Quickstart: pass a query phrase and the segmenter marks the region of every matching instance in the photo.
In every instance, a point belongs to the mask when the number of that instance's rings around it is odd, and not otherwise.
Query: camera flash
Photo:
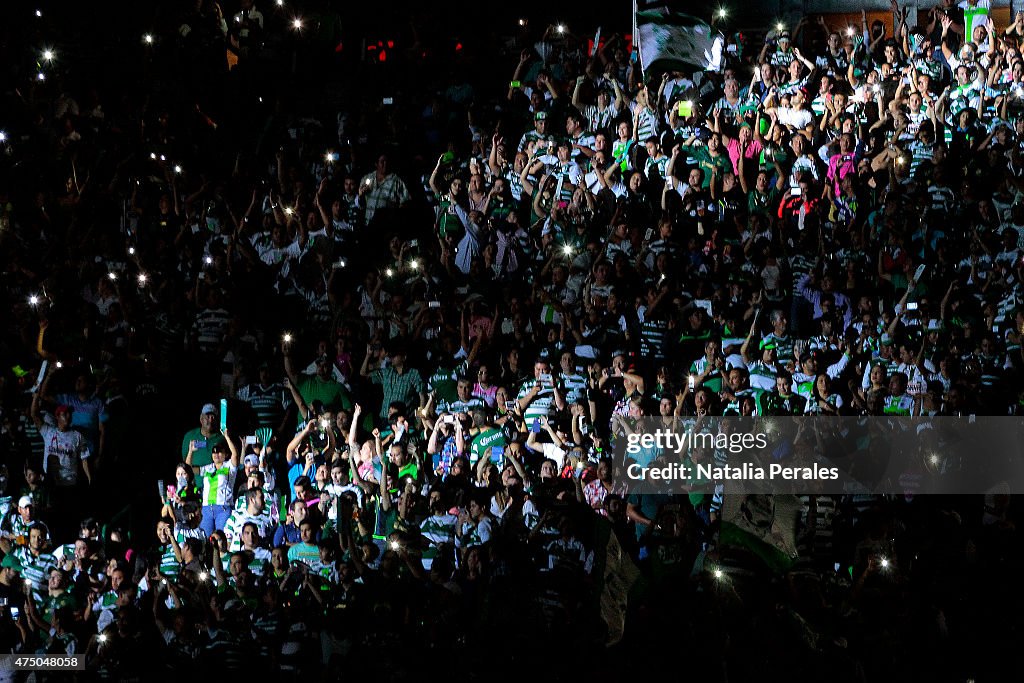
[[[847,28],[846,33],[847,36],[853,36],[855,32],[853,27],[851,26]]]
[[[45,81],[46,77],[44,73],[40,71],[37,75],[37,80],[40,81]]]
[[[146,284],[147,280],[148,279],[146,274],[142,273],[141,272],[138,276],[138,282],[141,286],[142,285]]]
[[[63,367],[63,363],[59,361],[57,361],[56,364],[56,368],[58,369],[62,369]]]
[[[292,23],[293,28],[296,30],[301,30],[303,25],[302,24],[302,20],[299,18],[295,18]]]
[[[207,265],[211,265],[213,262],[212,256],[206,256],[204,259],[204,263]]]
[[[563,253],[567,255],[571,255],[574,251],[572,246],[570,245],[564,245],[563,248]]]
[[[146,44],[153,44],[154,40],[152,34],[148,34],[144,34],[143,38],[143,42]]]
[[[175,164],[174,169],[175,174],[181,174],[183,170],[181,166],[180,165],[176,165]]]
[[[34,306],[38,305],[39,301],[39,297],[36,295],[31,295],[29,298],[29,305]]]
[[[414,259],[410,261],[410,268],[414,270],[418,269],[419,265],[418,261]]]
[[[287,215],[292,215],[294,211],[293,210],[291,207],[287,207],[284,209],[284,213]]]
[[[6,133],[2,131],[0,131],[0,143],[5,142],[7,139]]]
[[[48,61],[52,61],[55,56],[54,52],[50,49],[45,49],[42,54],[43,60]]]
[[[401,546],[401,544],[400,543],[396,541],[392,541],[390,544],[391,549],[395,551],[399,550]]]
[[[108,274],[108,278],[112,281],[116,281],[117,279],[117,274],[113,272],[109,272]]]
[[[283,336],[283,341],[286,343],[291,343],[292,339],[292,335],[289,333],[285,333]]]
[[[102,643],[106,643],[108,639],[108,636],[104,634],[100,634],[97,638],[98,642],[102,644]]]
[[[385,271],[386,278],[387,277],[393,277],[394,273],[393,269],[389,268]]]
[[[151,153],[150,155],[150,159],[152,160],[156,160],[157,156],[155,153]]]
[[[135,248],[133,247],[129,247],[128,250],[128,254],[130,255],[134,255],[135,253]]]
[[[784,25],[780,22],[775,25],[776,32],[780,32],[784,30]]]
[[[204,582],[208,580],[209,576],[210,575],[206,572],[201,572],[198,577],[200,581]]]
[[[880,560],[880,564],[883,569],[885,569],[889,568],[890,563],[888,559],[887,558],[883,558]]]
[[[557,32],[560,34],[564,34],[566,31],[566,26],[563,24],[559,24],[557,27]]]
[[[716,568],[713,572],[714,578],[718,579],[722,579],[724,575],[724,574],[721,569]]]

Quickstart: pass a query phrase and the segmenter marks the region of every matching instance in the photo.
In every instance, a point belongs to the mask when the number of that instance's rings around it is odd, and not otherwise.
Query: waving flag
[[[721,67],[724,38],[720,33],[698,18],[673,11],[666,7],[653,7],[640,5],[634,0],[634,30],[641,65],[645,74],[652,69],[683,70],[697,66],[704,69],[717,70]]]

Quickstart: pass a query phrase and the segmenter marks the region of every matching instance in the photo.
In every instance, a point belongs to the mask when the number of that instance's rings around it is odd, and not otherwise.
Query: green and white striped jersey
[[[37,607],[41,607],[47,595],[49,574],[51,570],[58,567],[58,563],[51,553],[42,553],[37,556],[33,555],[28,547],[23,546],[16,549],[13,554],[23,566],[22,578],[30,587],[30,593]]]

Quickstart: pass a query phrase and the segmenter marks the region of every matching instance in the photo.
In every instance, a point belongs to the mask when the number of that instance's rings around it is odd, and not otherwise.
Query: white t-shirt
[[[53,475],[56,485],[64,487],[77,485],[78,481],[80,462],[90,458],[90,452],[85,437],[79,432],[71,429],[63,432],[51,425],[45,424],[38,429],[44,443],[44,456],[43,467],[44,473],[49,473],[51,459],[56,459],[57,468]]]

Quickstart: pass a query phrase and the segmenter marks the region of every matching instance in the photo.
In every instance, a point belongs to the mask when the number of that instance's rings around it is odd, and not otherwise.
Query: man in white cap
[[[16,511],[11,512],[2,522],[1,530],[5,539],[17,539],[20,537],[27,539],[28,530],[32,523],[36,521],[35,508],[31,495],[22,495],[18,501]]]
[[[212,449],[215,445],[224,443],[225,439],[218,429],[219,412],[215,404],[209,403],[203,406],[200,417],[200,426],[187,432],[182,440],[181,455],[183,460],[189,452],[190,444],[194,444],[192,462],[193,466],[200,467],[210,464],[212,460]]]

